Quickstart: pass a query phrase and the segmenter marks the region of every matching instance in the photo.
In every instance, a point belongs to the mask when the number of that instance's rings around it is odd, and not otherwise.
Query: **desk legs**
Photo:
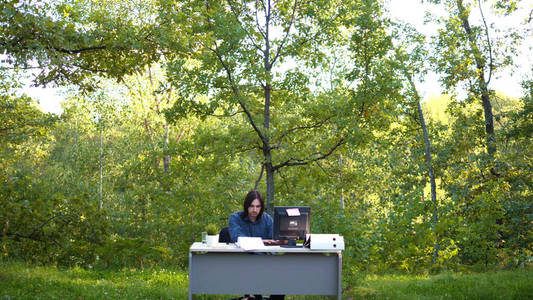
[[[340,251],[338,254],[338,292],[337,296],[338,300],[342,300],[342,277],[342,254]]]
[[[189,277],[188,284],[189,282],[189,287],[188,292],[189,290],[189,295],[188,299],[191,300],[192,300],[192,295],[191,282],[190,282],[192,275],[192,252],[189,252]]]

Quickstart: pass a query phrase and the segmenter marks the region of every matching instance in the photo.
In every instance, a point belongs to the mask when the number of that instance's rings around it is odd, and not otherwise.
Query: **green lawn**
[[[188,298],[187,281],[187,273],[182,271],[166,270],[141,270],[129,269],[118,271],[97,271],[78,268],[68,269],[61,269],[50,267],[41,267],[29,266],[19,263],[0,264],[0,299],[128,299],[184,299]]]
[[[180,270],[146,270],[126,269],[118,271],[108,271],[86,270],[81,268],[63,269],[48,267],[29,266],[23,263],[0,263],[0,299],[163,299],[187,299],[187,272]],[[382,276],[368,275],[357,278],[344,278],[345,291],[342,299],[533,299],[533,271],[530,269],[467,274],[448,273],[429,276],[399,275],[386,275]],[[326,299],[322,297],[289,296],[286,300],[307,299]],[[196,299],[227,299],[231,296],[201,296]]]
[[[343,299],[442,299],[533,299],[533,269],[524,270],[502,271],[470,274],[448,273],[424,276],[402,275],[367,276],[362,280],[358,281],[358,285],[349,287],[345,290]]]

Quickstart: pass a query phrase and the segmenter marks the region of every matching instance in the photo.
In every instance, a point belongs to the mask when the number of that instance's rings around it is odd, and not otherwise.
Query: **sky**
[[[522,97],[523,93],[520,83],[528,73],[531,75],[533,63],[533,37],[529,36],[521,48],[520,54],[515,59],[517,65],[513,74],[508,70],[501,70],[497,75],[492,78],[489,88],[502,92],[507,96],[516,97]],[[393,20],[411,24],[421,32],[427,35],[435,34],[437,27],[432,24],[424,24],[425,12],[430,11],[435,14],[442,14],[444,11],[435,5],[429,4],[421,4],[421,0],[385,0],[385,7],[388,9]],[[29,81],[24,91],[29,96],[39,101],[39,106],[43,111],[61,114],[61,108],[60,103],[63,99],[60,88],[49,87],[45,88],[35,87],[30,87]],[[443,91],[438,82],[439,75],[430,73],[426,77],[424,82],[418,84],[418,89],[424,100],[441,94]],[[500,21],[497,17],[490,16],[490,20],[496,20],[496,22],[505,22],[505,27],[520,26],[520,22],[524,22],[527,14],[533,10],[533,2],[522,1],[522,16]],[[477,24],[475,18],[479,16],[479,11],[475,10],[472,14],[472,24]],[[488,12],[488,7],[484,7],[485,11]],[[529,25],[533,27],[533,21]]]

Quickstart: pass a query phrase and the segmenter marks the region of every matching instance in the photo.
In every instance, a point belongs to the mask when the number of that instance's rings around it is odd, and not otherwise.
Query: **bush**
[[[147,266],[153,266],[163,261],[170,259],[172,255],[172,251],[168,248],[164,246],[151,243],[141,238],[116,238],[107,240],[103,246],[97,249],[98,257],[105,266],[118,268],[125,267],[138,267],[143,268]]]

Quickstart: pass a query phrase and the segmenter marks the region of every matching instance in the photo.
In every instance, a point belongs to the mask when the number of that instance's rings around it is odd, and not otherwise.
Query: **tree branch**
[[[226,1],[228,2],[229,6],[235,17],[237,22],[238,23],[242,30],[244,30],[248,38],[252,44],[255,48],[263,53],[264,56],[266,52],[257,45],[248,31],[248,29],[247,31],[239,20],[237,11],[235,9],[232,4],[230,0]]]
[[[340,146],[345,143],[345,142],[344,138],[341,138],[337,144],[332,147],[329,151],[317,157],[310,159],[305,159],[291,158],[284,162],[278,165],[273,167],[274,171],[283,167],[290,166],[306,165],[312,162],[324,159],[328,157],[330,155]]]
[[[68,217],[67,215],[59,214],[54,216],[53,216],[48,219],[38,227],[35,228],[29,236],[33,236],[35,235],[37,231],[41,231],[43,227],[49,223],[56,218],[63,217]]]
[[[325,175],[331,178],[340,178],[340,176],[333,175],[328,173],[321,164],[320,162],[316,162],[318,163],[316,164],[322,171]]]
[[[270,63],[270,65],[269,67],[270,69],[278,58],[280,54],[281,50],[288,39],[289,33],[294,21],[295,17],[296,8],[298,3],[298,0],[295,0],[294,3],[293,9],[289,25],[288,24],[287,30],[285,36],[282,41],[278,48],[274,57]]]
[[[24,238],[40,242],[47,242],[46,238],[50,240],[56,244],[57,246],[61,247],[61,246],[52,236],[48,235],[38,235],[37,233],[42,231],[43,227],[49,223],[53,220],[60,217],[67,218],[69,217],[72,218],[71,216],[60,214],[48,218],[44,223],[34,229],[30,234],[26,235],[21,234],[14,232],[10,232],[6,230],[1,234],[8,237],[13,236],[19,238]],[[67,223],[69,222],[64,222]]]
[[[264,167],[265,167],[263,163],[261,166],[261,170],[258,178],[255,183],[254,188],[256,191],[257,189],[260,181],[261,181],[263,173],[264,173]]]
[[[54,47],[53,49],[59,52],[69,54],[75,54],[88,51],[98,50],[102,50],[108,48],[105,46],[94,46],[92,47],[82,48],[74,50],[64,49],[66,48],[60,48]]]
[[[96,73],[106,73],[109,71],[103,70],[102,70],[91,68],[84,66],[83,66],[79,64],[72,64],[72,66],[77,67],[82,70],[88,71]]]
[[[284,184],[285,184],[285,186],[288,191],[292,189],[289,188],[289,185],[288,185],[286,177],[283,175],[280,169],[276,170],[278,174],[279,174],[282,179]]]
[[[279,142],[276,144],[278,145],[273,146],[272,149],[279,148],[281,144],[283,139],[288,135],[297,130],[309,129],[318,128],[325,124],[331,117],[329,117],[313,125],[305,126],[301,126],[292,128],[288,130],[279,137]]]
[[[215,40],[214,44],[215,48],[206,47],[216,55],[219,61],[226,72],[227,78],[234,94],[239,104],[243,110],[255,132],[256,132],[261,140],[264,144],[266,140],[260,129],[256,125],[251,114],[242,100],[240,93],[233,78],[231,71],[228,65],[224,61],[223,57],[218,51],[218,46]],[[213,25],[210,19],[208,17],[208,22],[213,30]]]
[[[257,27],[260,33],[265,40],[266,38],[266,34],[262,29],[259,23],[258,10],[259,12],[258,5],[258,1],[256,1],[255,18]],[[264,3],[263,6],[264,8]]]
[[[219,61],[222,65],[226,72],[228,80],[233,91],[237,99],[239,104],[243,110],[247,117],[254,130],[258,135],[261,140],[261,141],[265,142],[265,137],[255,123],[251,114],[242,100],[240,94],[239,90],[237,88],[232,76],[231,71],[227,65],[225,64],[221,55],[216,49],[208,48],[210,50],[215,53]],[[215,46],[216,48],[216,43]]]
[[[232,117],[240,113],[244,113],[244,111],[239,111],[229,114],[218,115],[216,114],[211,114],[212,117],[221,118]]]
[[[480,0],[478,0],[478,4],[480,12],[485,28],[489,53],[489,73],[488,78],[486,82],[486,85],[490,84],[491,78],[493,67],[493,62],[492,51],[491,42],[489,36],[489,31],[482,9]]]
[[[259,2],[260,2],[262,6],[265,11],[267,10],[265,3],[263,0],[259,0]]]
[[[0,132],[3,131],[8,131],[16,129],[20,129],[25,127],[29,125],[25,124],[21,126],[17,126],[5,127],[0,128]]]

